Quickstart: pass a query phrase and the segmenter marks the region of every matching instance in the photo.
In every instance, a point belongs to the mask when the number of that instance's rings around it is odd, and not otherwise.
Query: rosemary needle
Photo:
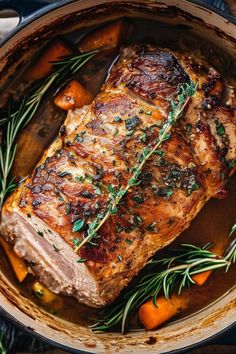
[[[52,86],[60,83],[69,75],[76,73],[89,60],[98,52],[97,50],[82,54],[71,56],[57,62],[52,63],[55,69],[52,74],[41,80],[27,93],[23,97],[19,106],[13,113],[9,104],[8,117],[3,117],[0,121],[0,125],[6,125],[6,126],[2,135],[2,141],[0,145],[0,207],[2,206],[5,196],[15,188],[14,178],[8,181],[9,174],[13,163],[17,147],[15,141],[18,134],[30,121],[33,117],[46,94]]]
[[[0,354],[7,354],[7,352],[4,344],[5,340],[4,339],[4,335],[2,331],[0,333]]]
[[[102,312],[103,318],[91,327],[96,331],[105,331],[110,330],[115,327],[120,326],[122,334],[126,332],[128,320],[131,314],[141,306],[148,299],[152,298],[155,305],[157,300],[158,295],[162,292],[166,298],[169,298],[174,288],[177,287],[179,295],[184,287],[188,287],[195,283],[191,276],[210,270],[223,269],[227,272],[231,264],[236,263],[236,239],[231,242],[223,257],[219,257],[208,249],[213,245],[208,244],[202,248],[191,244],[182,244],[180,248],[175,251],[175,255],[160,259],[156,258],[150,260],[132,287],[125,291],[120,296],[116,302],[109,306]]]

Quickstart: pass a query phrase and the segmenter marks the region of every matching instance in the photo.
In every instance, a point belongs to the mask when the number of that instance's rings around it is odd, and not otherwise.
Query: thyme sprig
[[[182,115],[191,98],[195,93],[199,84],[195,84],[191,81],[189,84],[187,83],[181,86],[176,101],[170,101],[170,110],[167,119],[163,124],[159,132],[158,138],[155,141],[155,145],[150,145],[145,147],[142,152],[139,158],[137,165],[132,169],[133,173],[126,186],[127,187],[122,187],[118,190],[113,186],[111,185],[107,187],[109,194],[109,203],[106,211],[104,215],[98,215],[93,222],[88,225],[87,235],[83,239],[75,249],[75,253],[83,246],[87,243],[90,243],[92,245],[96,245],[93,239],[99,238],[98,231],[108,219],[110,215],[116,214],[118,206],[124,196],[128,193],[131,188],[136,186],[140,183],[138,180],[141,172],[145,164],[155,152],[156,152],[163,142],[169,139],[171,135],[170,131],[171,131],[172,126],[176,124],[176,123]]]
[[[15,188],[14,178],[9,181],[9,176],[16,152],[17,147],[15,143],[16,138],[20,131],[28,124],[35,114],[47,93],[52,87],[61,83],[69,75],[75,74],[77,72],[84,66],[86,62],[92,58],[98,51],[92,51],[86,53],[67,57],[60,61],[52,63],[55,69],[50,75],[38,82],[23,97],[19,106],[13,111],[11,105],[9,105],[8,113],[7,117],[0,118],[0,125],[5,125],[0,146],[0,207],[2,206],[5,196]]]
[[[153,303],[157,306],[157,297],[161,292],[168,299],[176,286],[179,295],[184,288],[189,287],[195,283],[191,276],[210,270],[224,269],[226,273],[231,265],[236,262],[236,238],[225,252],[224,257],[219,257],[208,249],[214,244],[207,244],[203,248],[190,244],[182,244],[179,249],[175,251],[175,255],[160,259],[155,258],[150,261],[140,275],[139,279],[133,287],[123,293],[115,303],[107,307],[103,312],[103,318],[91,327],[96,331],[107,331],[114,327],[120,326],[122,334],[126,332],[128,319],[132,313],[136,310],[146,301],[152,297]],[[162,267],[161,271],[157,270]]]

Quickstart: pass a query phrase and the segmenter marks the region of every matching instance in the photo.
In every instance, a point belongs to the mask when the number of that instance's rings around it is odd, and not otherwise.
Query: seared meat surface
[[[57,139],[46,152],[32,174],[10,197],[3,208],[1,230],[2,235],[13,244],[16,253],[30,262],[34,271],[45,285],[55,292],[74,296],[81,302],[94,307],[103,306],[115,300],[119,293],[144,266],[152,255],[175,239],[189,224],[210,197],[224,197],[227,192],[225,185],[229,177],[235,170],[234,163],[236,156],[236,117],[234,108],[224,105],[225,82],[219,73],[205,63],[190,56],[161,49],[153,45],[134,45],[122,50],[121,54],[101,92],[90,106],[69,113]],[[144,148],[153,143],[170,109],[170,101],[176,99],[181,85],[191,80],[199,82],[198,90],[188,106],[180,123],[172,129],[171,137],[163,143],[160,149],[146,163],[140,176],[140,183],[129,191],[118,207],[117,212],[110,216],[98,232],[99,237],[94,240],[95,245],[87,243],[76,253],[75,248],[86,235],[88,224],[92,222],[98,214],[103,215],[107,210],[111,191],[126,186]],[[79,222],[80,230],[75,231]]]

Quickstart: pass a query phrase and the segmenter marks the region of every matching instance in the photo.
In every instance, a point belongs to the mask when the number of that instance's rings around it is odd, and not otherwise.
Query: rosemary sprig
[[[127,187],[122,187],[117,191],[114,186],[108,186],[109,196],[109,202],[107,210],[105,215],[101,215],[97,216],[93,222],[89,224],[86,236],[75,249],[75,253],[83,246],[88,242],[93,245],[97,245],[96,244],[93,239],[99,238],[98,231],[102,226],[106,222],[110,215],[116,214],[118,206],[122,199],[129,191],[133,187],[138,185],[139,183],[138,179],[143,168],[145,164],[149,159],[161,145],[162,143],[170,138],[171,134],[170,132],[172,127],[179,119],[182,115],[185,109],[191,98],[195,93],[199,84],[194,84],[191,80],[190,84],[185,84],[180,87],[179,93],[177,97],[177,102],[171,101],[170,106],[170,111],[167,118],[159,132],[159,136],[155,141],[155,146],[150,145],[144,148],[139,158],[137,165],[132,169],[133,173],[126,186]]]
[[[1,330],[0,333],[0,354],[7,354],[7,352],[5,346],[4,334]]]
[[[161,259],[155,258],[149,261],[136,284],[129,290],[124,292],[115,303],[107,307],[103,312],[103,318],[91,327],[96,331],[106,331],[116,326],[121,326],[121,333],[125,333],[127,326],[127,322],[131,314],[137,309],[146,301],[151,298],[156,306],[157,296],[162,292],[166,298],[169,298],[174,288],[177,286],[179,295],[184,287],[190,287],[194,282],[191,276],[210,270],[223,269],[227,272],[231,264],[236,263],[236,238],[230,245],[222,258],[208,250],[213,244],[208,244],[202,248],[191,244],[182,244],[180,248],[175,251],[175,256],[166,257]],[[157,271],[161,265],[162,271]]]
[[[235,231],[236,233],[236,223],[234,223],[230,231],[229,236],[231,236]]]
[[[68,57],[60,61],[52,63],[55,68],[55,71],[44,79],[40,80],[30,91],[24,95],[18,108],[13,113],[9,107],[8,116],[0,119],[0,125],[7,124],[2,135],[2,141],[0,145],[0,207],[2,206],[5,196],[15,188],[14,179],[8,181],[9,174],[13,163],[17,147],[15,141],[18,134],[30,121],[34,116],[46,94],[52,86],[57,85],[62,82],[68,75],[72,75],[79,71],[81,67],[97,53],[97,51],[95,51]]]

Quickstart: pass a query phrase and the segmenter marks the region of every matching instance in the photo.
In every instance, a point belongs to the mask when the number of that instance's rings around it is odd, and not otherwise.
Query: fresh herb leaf
[[[141,123],[141,121],[138,116],[132,116],[134,117],[127,118],[125,121],[125,126],[127,130],[132,131]]]
[[[114,119],[114,122],[122,122],[122,118],[120,116],[116,116]]]
[[[132,240],[126,239],[125,242],[129,245],[133,244],[132,243]]]
[[[77,182],[83,182],[85,178],[84,176],[75,176],[76,183]]]
[[[80,220],[76,220],[73,225],[73,232],[77,232],[81,230],[82,229],[84,225],[84,220],[82,219],[78,219]]]
[[[78,239],[79,238],[74,237],[73,239],[73,243],[77,248],[79,246],[80,242]]]
[[[223,124],[218,121],[216,121],[216,131],[218,135],[223,136],[225,135],[225,129],[223,125]]]
[[[146,230],[150,231],[154,231],[157,224],[157,222],[154,222],[152,223],[146,227]]]
[[[117,136],[119,131],[117,127],[116,127],[114,131],[113,136]]]

